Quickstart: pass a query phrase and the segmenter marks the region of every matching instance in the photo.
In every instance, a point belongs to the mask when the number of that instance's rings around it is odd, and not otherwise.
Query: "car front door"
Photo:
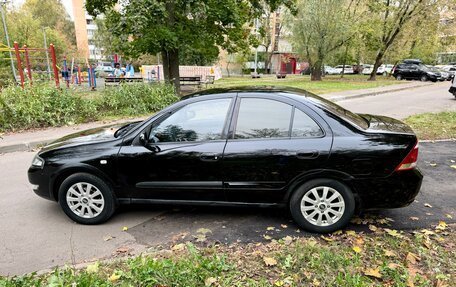
[[[221,160],[226,141],[227,123],[231,113],[235,95],[214,96],[213,98],[189,103],[174,110],[152,123],[138,135],[131,145],[122,146],[118,156],[118,168],[119,182],[128,188],[132,201],[144,199],[149,201],[154,200],[176,200],[211,201],[225,200],[222,182]]]
[[[332,140],[332,133],[326,123],[319,123],[314,119],[319,116],[306,107],[280,101],[272,95],[261,95],[257,93],[241,93],[238,97],[229,136],[223,157],[224,181],[228,200],[235,202],[266,203],[276,203],[283,199],[287,191],[287,186],[293,178],[320,167],[329,156]]]

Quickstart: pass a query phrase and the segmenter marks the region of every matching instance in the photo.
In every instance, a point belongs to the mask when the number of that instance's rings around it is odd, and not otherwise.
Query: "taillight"
[[[396,168],[395,171],[400,171],[413,169],[417,166],[418,154],[418,148],[419,146],[417,142],[416,145],[414,147],[403,160]]]

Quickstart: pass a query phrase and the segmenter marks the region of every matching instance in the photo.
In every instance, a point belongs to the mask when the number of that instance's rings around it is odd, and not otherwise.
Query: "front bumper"
[[[412,170],[408,170],[396,172],[385,178],[378,178],[358,179],[353,182],[355,189],[361,200],[362,208],[368,209],[398,208],[407,206],[412,203],[419,192],[422,184],[423,176],[417,168]]]
[[[50,183],[49,178],[45,173],[43,169],[35,167],[33,167],[33,166],[29,168],[28,173],[28,177],[29,181],[33,186],[33,191],[39,196],[46,199],[55,201],[55,199],[52,191],[50,187]]]

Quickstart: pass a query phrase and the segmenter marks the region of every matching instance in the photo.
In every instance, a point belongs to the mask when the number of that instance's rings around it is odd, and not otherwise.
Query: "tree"
[[[320,0],[299,0],[297,6],[297,12],[296,16],[287,16],[287,26],[291,31],[293,35],[291,39],[294,49],[306,59],[308,60],[311,70],[311,80],[321,81],[322,67],[327,56],[345,44],[356,34],[355,25],[358,21],[360,1]]]
[[[173,83],[179,92],[179,63],[183,49],[190,47],[198,52],[204,47],[212,53],[215,47],[221,47],[230,53],[248,45],[251,40],[250,27],[253,19],[259,16],[261,4],[258,0],[237,0],[215,1],[196,0],[192,1],[178,0],[131,0],[126,2],[119,0],[86,0],[86,9],[92,15],[96,16],[102,13],[106,15],[107,25],[110,31],[117,36],[128,42],[128,46],[125,52],[132,55],[153,54],[160,52],[163,62],[164,75],[166,80]],[[293,0],[269,0],[270,7],[275,7],[285,2],[290,5]],[[118,5],[119,9],[113,9],[118,2],[124,5]]]
[[[373,69],[371,74],[368,80],[375,80],[377,69],[382,63],[384,56],[397,40],[404,30],[408,23],[415,21],[426,16],[427,11],[435,5],[436,1],[432,0],[380,0],[369,0],[368,5],[369,12],[372,17],[372,23],[376,24],[377,29],[374,29],[369,37],[372,43],[377,45],[377,51]],[[380,29],[380,33],[376,32]],[[413,32],[411,35],[406,36],[413,36]]]

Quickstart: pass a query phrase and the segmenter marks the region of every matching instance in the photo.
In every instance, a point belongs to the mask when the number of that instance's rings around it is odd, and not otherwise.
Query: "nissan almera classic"
[[[245,87],[246,88],[214,89],[193,94],[157,113],[145,121],[89,130],[67,136],[45,147],[36,155],[28,172],[28,176],[35,193],[44,198],[57,201],[72,220],[82,224],[99,224],[109,219],[119,205],[132,203],[284,207],[300,227],[312,232],[331,232],[347,225],[356,210],[406,207],[413,201],[420,189],[422,176],[416,165],[418,154],[417,137],[409,126],[397,120],[383,116],[353,113],[333,103],[306,91],[286,88]]]

